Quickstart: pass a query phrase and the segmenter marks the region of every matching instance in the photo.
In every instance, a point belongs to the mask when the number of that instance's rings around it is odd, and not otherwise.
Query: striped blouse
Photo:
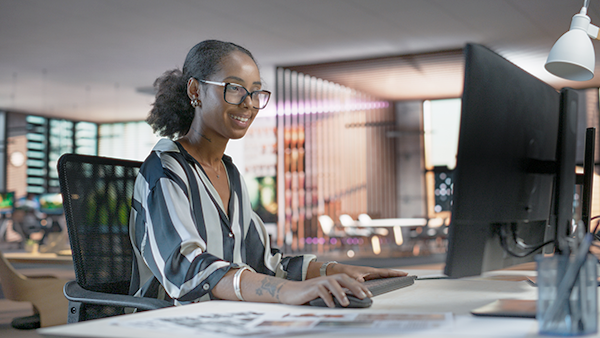
[[[225,155],[222,159],[227,172],[230,188],[229,215],[225,214],[221,199],[200,165],[179,143],[161,138],[143,164],[135,184],[130,221],[130,235],[135,255],[130,293],[140,296],[171,300],[176,304],[212,299],[211,290],[231,267],[247,266],[259,273],[295,280],[305,280],[309,263],[317,258],[313,255],[283,257],[279,250],[270,246],[270,240],[263,222],[252,210],[245,184],[231,158]]]

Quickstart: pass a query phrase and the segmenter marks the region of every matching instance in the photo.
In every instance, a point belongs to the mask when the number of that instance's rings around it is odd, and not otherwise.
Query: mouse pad
[[[491,303],[471,311],[472,315],[481,316],[506,317],[532,318],[536,318],[536,300],[505,299],[500,299]]]

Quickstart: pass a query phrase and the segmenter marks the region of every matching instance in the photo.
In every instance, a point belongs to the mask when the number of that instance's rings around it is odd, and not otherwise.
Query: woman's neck
[[[227,145],[227,140],[217,137],[211,137],[209,134],[198,131],[190,127],[190,131],[184,136],[178,140],[185,149],[191,155],[200,163],[204,166],[206,165],[216,169],[219,166]]]

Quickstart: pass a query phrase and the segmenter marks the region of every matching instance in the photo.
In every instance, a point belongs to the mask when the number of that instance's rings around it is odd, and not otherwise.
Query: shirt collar
[[[191,156],[184,148],[179,142],[164,138],[160,139],[154,147],[152,151],[159,152],[173,152],[180,153],[186,158]],[[225,154],[224,153],[222,160],[227,164],[232,164],[233,162],[231,157]]]

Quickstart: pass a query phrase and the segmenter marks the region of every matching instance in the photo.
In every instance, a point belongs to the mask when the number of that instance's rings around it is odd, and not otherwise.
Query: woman
[[[261,220],[252,211],[245,185],[236,167],[224,153],[228,140],[243,138],[258,112],[267,102],[271,93],[263,90],[258,67],[250,52],[234,43],[208,40],[193,47],[187,55],[182,71],[175,70],[166,73],[154,83],[158,90],[154,106],[147,120],[154,130],[167,138],[159,141],[143,165],[136,183],[130,226],[130,233],[136,256],[132,288],[136,295],[172,300],[175,304],[216,299],[304,304],[320,296],[330,308],[334,306],[333,296],[345,307],[349,303],[343,288],[347,288],[361,300],[371,294],[361,282],[366,279],[406,275],[400,271],[317,262],[315,256],[282,257],[278,250],[270,247],[269,237]]]

